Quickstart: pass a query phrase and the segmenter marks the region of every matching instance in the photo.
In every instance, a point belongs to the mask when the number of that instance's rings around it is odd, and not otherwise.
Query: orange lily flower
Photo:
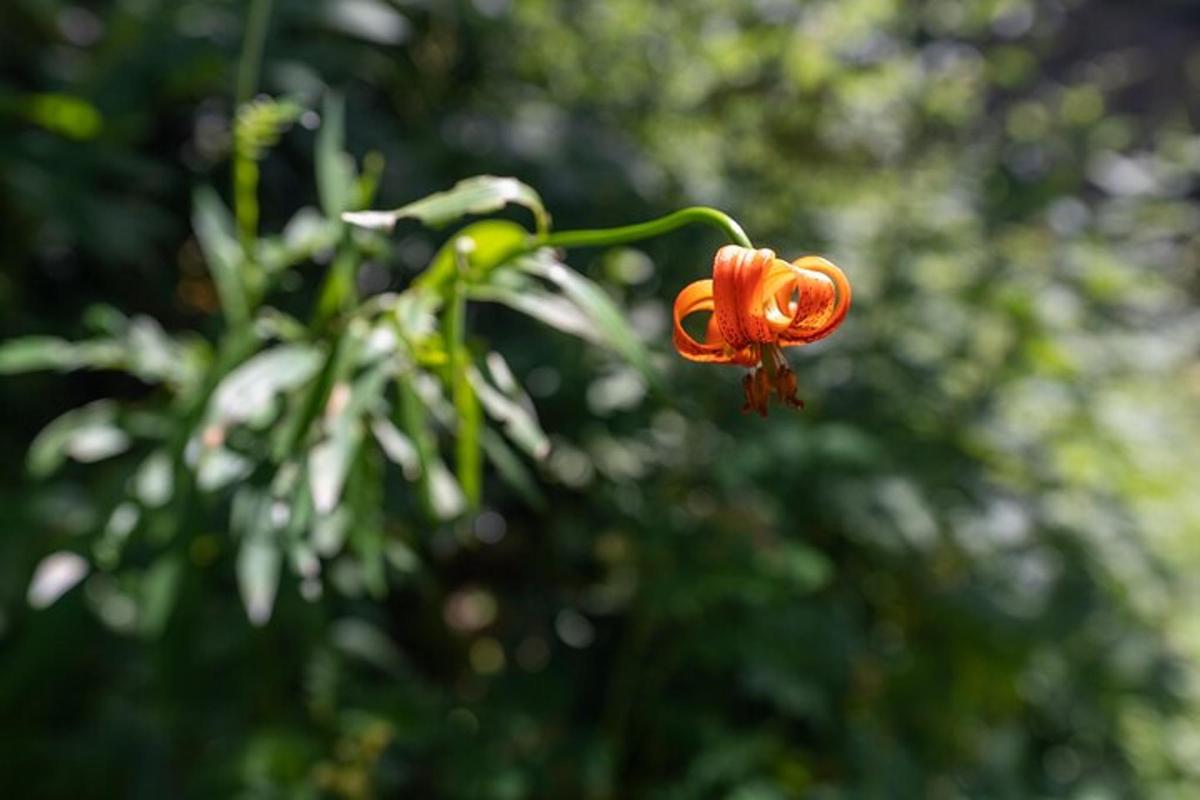
[[[844,274],[828,260],[814,256],[802,257],[791,263],[778,259],[770,248],[754,250],[729,244],[718,251],[714,259],[713,278],[694,282],[681,290],[674,303],[674,345],[682,357],[697,362],[739,365],[753,369],[743,380],[746,402],[743,411],[755,410],[765,417],[772,392],[785,407],[802,408],[804,403],[796,396],[797,382],[780,348],[803,345],[829,335],[841,324],[850,306],[851,288]],[[682,321],[693,313],[711,312],[704,343],[696,341],[682,328]]]

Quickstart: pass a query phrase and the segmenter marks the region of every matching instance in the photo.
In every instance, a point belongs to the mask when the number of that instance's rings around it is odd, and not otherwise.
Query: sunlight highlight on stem
[[[533,241],[533,247],[586,247],[619,245],[639,241],[664,234],[690,224],[705,224],[721,230],[728,238],[730,242],[748,248],[754,247],[739,224],[727,214],[713,208],[696,206],[685,208],[654,220],[621,227],[603,229],[562,231],[537,236]]]

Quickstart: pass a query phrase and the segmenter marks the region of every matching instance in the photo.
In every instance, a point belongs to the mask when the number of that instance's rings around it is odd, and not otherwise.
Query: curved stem
[[[663,234],[692,223],[706,224],[719,229],[735,244],[749,248],[754,247],[740,225],[725,213],[709,207],[688,207],[651,221],[625,226],[605,229],[562,231],[539,235],[533,239],[533,246],[571,247],[610,246],[638,241]]]

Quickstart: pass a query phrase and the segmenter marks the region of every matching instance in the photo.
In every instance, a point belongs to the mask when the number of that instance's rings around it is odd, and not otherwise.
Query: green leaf
[[[238,240],[233,216],[213,189],[202,187],[196,190],[193,200],[193,227],[202,252],[210,270],[225,315],[233,323],[243,322],[249,317],[250,306],[245,285],[240,273],[243,262],[243,252]]]
[[[653,386],[661,387],[658,374],[651,364],[648,350],[625,318],[621,310],[601,287],[581,274],[554,259],[543,254],[536,258],[523,259],[519,262],[522,269],[546,280],[558,287],[587,317],[593,329],[605,344],[624,358],[641,372]]]
[[[44,477],[54,471],[68,458],[84,463],[90,463],[123,453],[131,443],[129,435],[116,425],[117,407],[112,401],[101,400],[67,412],[49,423],[32,442],[27,457],[28,468],[34,477]]]
[[[174,479],[170,454],[165,450],[157,450],[147,457],[140,466],[134,478],[133,488],[134,494],[142,504],[149,508],[156,508],[166,504],[171,498],[174,487]]]
[[[456,254],[461,247],[466,260],[464,277],[468,286],[486,281],[490,272],[513,257],[528,245],[529,232],[515,223],[504,220],[484,220],[466,226],[459,231],[439,249],[428,268],[412,282],[415,287],[444,292],[457,275],[458,269]]]
[[[598,345],[604,345],[605,341],[592,324],[591,319],[576,305],[562,296],[540,288],[528,287],[516,288],[498,285],[468,286],[467,295],[472,300],[499,303],[566,334],[584,339]]]
[[[284,344],[261,352],[240,365],[225,377],[214,392],[212,406],[214,421],[224,424],[234,424],[252,421],[262,422],[273,410],[275,398],[279,394],[303,385],[316,373],[323,361],[323,354],[316,347],[300,344]]]
[[[118,369],[126,367],[129,361],[129,354],[124,344],[116,340],[102,339],[74,343],[54,337],[40,336],[31,336],[11,340],[0,345],[0,374],[11,374],[49,369],[67,371],[84,368],[101,369]]]
[[[72,344],[60,338],[45,336],[30,336],[7,341],[0,345],[0,374],[11,374],[50,369],[65,370],[75,367],[75,353]]]
[[[332,92],[325,96],[322,112],[321,127],[316,139],[315,160],[317,187],[322,209],[328,218],[336,219],[350,207],[356,177],[352,159],[344,150],[345,106],[343,96]]]
[[[524,206],[533,213],[539,234],[545,232],[549,226],[549,218],[539,195],[529,186],[513,178],[482,175],[463,180],[447,191],[437,193],[392,211],[373,211],[344,213],[342,217],[346,222],[366,228],[391,230],[399,219],[407,217],[416,219],[431,227],[439,227],[469,214],[489,214],[500,210],[510,203]]]
[[[212,492],[229,485],[249,475],[253,468],[253,463],[248,459],[224,447],[205,449],[200,455],[194,468],[198,487],[201,491]]]
[[[371,430],[387,458],[400,467],[405,479],[412,481],[418,480],[422,473],[420,455],[414,442],[385,417],[375,415],[370,422]]]
[[[515,492],[534,510],[543,510],[546,506],[546,500],[534,476],[518,456],[495,431],[488,429],[483,432],[481,443],[488,460],[492,463],[501,479],[512,487]]]
[[[329,424],[329,436],[311,449],[308,461],[311,497],[316,511],[321,514],[331,513],[339,500],[354,458],[362,441],[364,416],[380,399],[387,381],[391,376],[391,365],[386,363],[373,368],[349,386],[343,383],[335,385],[334,392],[344,391],[349,393],[342,410]]]
[[[549,439],[540,426],[530,400],[524,394],[506,395],[490,385],[480,372],[472,367],[468,372],[468,378],[485,411],[502,426],[507,436],[524,451],[534,458],[539,460],[546,457],[551,449]]]
[[[230,521],[231,532],[241,538],[236,567],[238,587],[249,621],[256,626],[265,625],[272,613],[279,582],[282,554],[275,540],[270,511],[272,499],[267,492],[244,486],[238,490],[234,498]]]
[[[88,562],[78,554],[67,551],[58,551],[47,556],[40,561],[35,570],[27,591],[27,600],[30,606],[36,609],[49,607],[84,578],[90,570]]]
[[[164,629],[174,607],[183,573],[184,564],[179,556],[169,555],[159,558],[146,572],[142,578],[141,589],[141,609],[140,626],[144,635],[154,638],[160,635]]]
[[[423,501],[432,517],[443,520],[455,517],[465,510],[466,502],[461,489],[439,454],[429,426],[427,412],[410,376],[401,376],[396,382],[399,402],[397,410],[400,426],[415,445],[420,461],[421,469],[419,477]]]

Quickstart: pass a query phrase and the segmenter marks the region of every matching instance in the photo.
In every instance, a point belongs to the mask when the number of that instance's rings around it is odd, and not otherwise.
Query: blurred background
[[[89,575],[64,594],[30,580],[49,553],[92,553],[105,535],[142,536],[125,490],[136,461],[110,438],[79,443],[56,472],[27,452],[41,428],[64,412],[104,397],[138,408],[170,407],[159,388],[110,370],[5,375],[0,393],[0,782],[14,797],[817,798],[1187,798],[1200,783],[1200,486],[1200,280],[1200,6],[1188,0],[662,0],[256,0],[267,25],[258,90],[304,109],[259,164],[261,229],[275,232],[317,198],[313,152],[325,96],[344,96],[346,151],[383,157],[376,207],[396,207],[478,172],[514,176],[539,189],[558,228],[618,226],[698,203],[721,207],[784,257],[820,252],[848,273],[856,294],[848,322],[829,340],[791,352],[807,410],[742,417],[739,371],[688,364],[670,352],[670,304],[679,287],[708,273],[719,235],[691,228],[628,249],[571,251],[569,263],[607,288],[660,361],[667,393],[655,393],[619,358],[493,306],[471,305],[470,332],[501,352],[533,399],[554,449],[521,493],[487,471],[482,512],[438,523],[414,511],[401,476],[375,498],[385,583],[371,583],[351,554],[329,551],[319,580],[284,569],[266,624],[251,624],[239,596],[237,547],[219,491],[170,569],[144,554],[118,565],[87,557]],[[5,0],[0,22],[0,336],[86,337],[116,310],[204,343],[222,337],[214,287],[193,231],[193,190],[208,185],[227,198],[237,78],[250,3],[209,0]],[[355,275],[363,295],[404,288],[449,234],[405,222]],[[283,290],[308,299],[329,260],[318,252]],[[63,586],[82,562],[58,560]]]

